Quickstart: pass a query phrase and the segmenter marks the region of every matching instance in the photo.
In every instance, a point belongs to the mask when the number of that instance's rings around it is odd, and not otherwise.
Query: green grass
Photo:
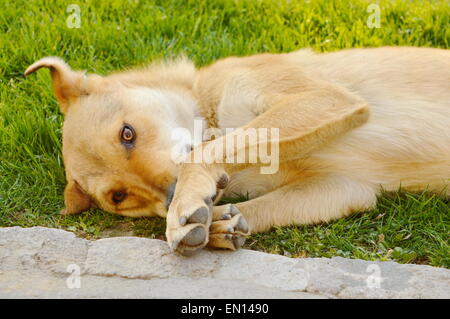
[[[285,52],[304,47],[311,47],[319,51],[330,51],[344,48],[389,45],[407,45],[448,48],[450,40],[450,6],[448,1],[377,1],[381,9],[381,29],[371,29],[366,26],[368,1],[211,1],[157,1],[153,2],[125,1],[2,1],[0,18],[0,226],[30,226],[39,225],[66,229],[88,238],[129,234],[163,239],[165,221],[158,218],[129,219],[93,210],[77,216],[63,217],[57,214],[63,205],[64,172],[61,157],[61,116],[51,90],[49,72],[40,72],[26,79],[21,75],[26,67],[39,58],[49,55],[61,56],[74,67],[102,74],[162,57],[172,57],[184,52],[200,66],[221,57],[266,52]],[[448,200],[426,193],[418,195],[400,193],[383,195],[375,210],[323,225],[276,228],[269,232],[252,236],[245,245],[250,248],[293,256],[342,256],[352,258],[392,260],[408,263],[420,263],[449,268],[450,209]],[[73,2],[81,7],[81,29],[71,29],[66,26],[66,7]]]

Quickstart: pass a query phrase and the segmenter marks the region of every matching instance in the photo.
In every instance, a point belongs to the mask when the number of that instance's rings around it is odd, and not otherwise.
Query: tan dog
[[[140,70],[122,72],[105,77],[73,71],[59,58],[44,58],[26,69],[26,76],[44,66],[50,68],[55,94],[65,115],[63,134],[63,153],[67,179],[64,214],[75,214],[96,206],[107,211],[127,216],[145,216],[158,215],[167,217],[167,238],[172,248],[183,253],[189,253],[206,245],[234,249],[242,245],[244,237],[250,232],[264,231],[275,225],[302,224],[327,221],[372,208],[381,190],[395,191],[400,186],[409,191],[429,190],[450,195],[450,190],[445,188],[450,178],[450,51],[425,48],[386,47],[374,49],[355,49],[323,54],[302,50],[286,54],[264,54],[240,58],[230,57],[198,70],[186,59],[151,65]],[[211,127],[279,128],[279,138],[256,143],[279,147],[279,170],[272,174],[260,174],[264,158],[258,156],[256,163],[219,164],[231,155],[241,155],[259,146],[249,140],[229,154],[218,152],[210,156],[215,162],[174,164],[172,150],[181,143],[172,139],[171,131],[182,126],[192,133],[195,116],[203,117]],[[235,205],[211,206],[218,188],[225,188],[224,194],[247,193],[251,199]],[[206,144],[216,150],[221,149],[225,138],[242,137],[244,131],[236,131]],[[204,145],[200,144],[190,154],[190,158]],[[170,186],[178,178],[175,193]],[[166,201],[172,202],[167,213]]]

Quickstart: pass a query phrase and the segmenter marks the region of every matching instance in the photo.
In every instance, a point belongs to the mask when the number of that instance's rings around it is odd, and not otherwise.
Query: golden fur
[[[304,50],[283,54],[263,54],[247,57],[229,57],[198,70],[188,59],[153,64],[145,68],[117,73],[104,77],[74,72],[59,58],[45,58],[28,67],[26,75],[44,66],[51,69],[55,94],[65,115],[63,135],[63,153],[68,183],[65,192],[65,214],[79,213],[95,205],[111,212],[129,216],[167,215],[167,239],[174,250],[189,252],[207,245],[236,249],[249,232],[260,232],[276,225],[313,223],[330,220],[373,207],[381,190],[396,191],[400,186],[409,191],[429,190],[449,195],[450,191],[446,188],[450,175],[450,51],[429,48],[386,47],[373,49],[354,49],[322,54]],[[260,164],[176,164],[171,161],[171,131],[178,126],[192,131],[194,116],[202,116],[210,127],[279,128],[280,168],[276,174],[260,175]],[[208,199],[215,194],[218,179],[225,183],[230,175],[229,182],[223,193],[248,193],[252,199],[235,205],[209,206]],[[123,123],[131,123],[137,132],[136,144],[130,149],[123,147],[118,139]],[[165,207],[167,188],[177,179],[176,190],[168,212]],[[111,201],[111,194],[119,190],[126,194],[125,200],[118,204]],[[222,144],[224,136],[207,143],[211,147]],[[201,208],[207,206],[209,213],[203,217]],[[245,151],[253,145],[245,145]]]

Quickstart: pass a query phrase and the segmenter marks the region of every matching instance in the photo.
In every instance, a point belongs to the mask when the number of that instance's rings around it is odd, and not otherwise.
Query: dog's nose
[[[168,210],[169,207],[171,203],[174,196],[176,185],[177,181],[174,181],[169,187],[166,194],[166,209]]]

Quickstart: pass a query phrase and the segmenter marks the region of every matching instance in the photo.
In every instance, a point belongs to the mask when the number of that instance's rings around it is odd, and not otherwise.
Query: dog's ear
[[[27,68],[24,74],[26,76],[34,72],[43,67],[50,68],[53,86],[55,95],[59,102],[60,106],[61,112],[65,113],[67,110],[71,101],[82,95],[87,94],[86,88],[87,84],[87,78],[84,72],[73,71],[63,60],[57,57],[46,57],[36,62]]]
[[[66,215],[77,214],[86,211],[95,206],[92,201],[89,195],[82,191],[78,185],[75,181],[69,181],[65,189],[64,194],[65,208],[61,212],[62,215]]]

